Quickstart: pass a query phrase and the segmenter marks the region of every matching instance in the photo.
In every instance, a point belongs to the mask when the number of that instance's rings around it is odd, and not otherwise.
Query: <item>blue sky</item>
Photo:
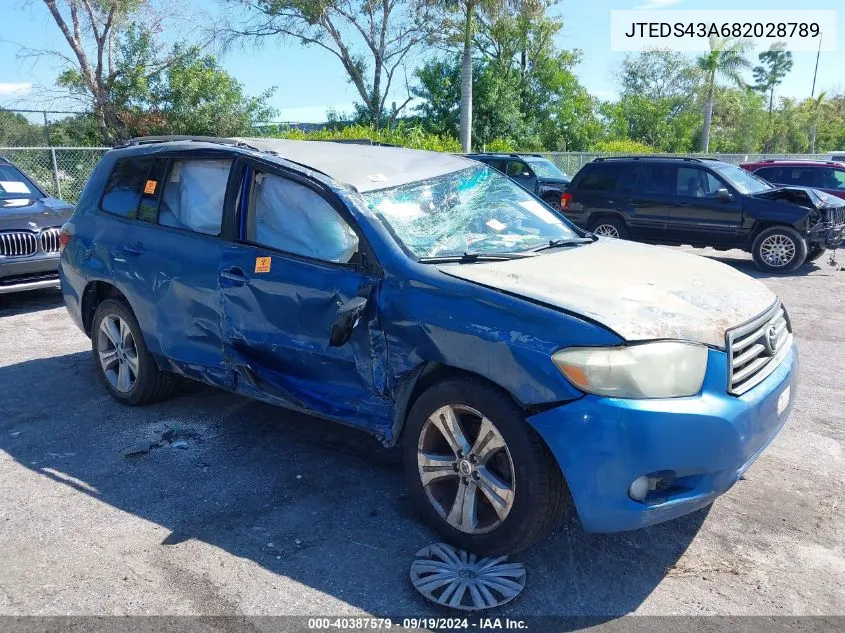
[[[278,87],[271,104],[280,112],[278,120],[295,121],[322,121],[327,107],[349,111],[358,94],[347,81],[338,60],[323,50],[280,41],[268,41],[262,48],[231,51],[222,58],[223,67],[245,85],[248,94],[256,94],[273,86]],[[615,98],[618,88],[615,74],[624,55],[610,51],[610,11],[614,9],[655,8],[724,10],[729,9],[760,9],[763,20],[766,10],[789,9],[819,9],[838,10],[837,18],[845,17],[842,0],[681,0],[563,0],[555,11],[563,17],[565,26],[557,42],[560,47],[582,50],[582,61],[575,71],[591,94],[603,99]],[[58,71],[56,63],[45,58],[37,62],[18,59],[19,42],[35,48],[61,48],[63,53],[70,53],[58,29],[41,2],[22,2],[18,0],[3,0],[9,5],[0,30],[0,105],[8,105],[13,98],[19,107],[37,107],[37,85],[52,86]],[[845,24],[838,24],[836,52],[822,52],[816,92],[845,87]],[[794,69],[779,89],[778,94],[800,98],[810,96],[816,53],[798,52],[794,54]],[[183,4],[193,4],[193,11],[209,11],[212,20],[219,5],[205,3],[201,0],[184,0]],[[404,87],[391,94],[394,99],[405,100]],[[173,30],[183,32],[187,28],[181,27]],[[409,65],[423,60],[420,56]],[[28,91],[27,84],[35,86]]]

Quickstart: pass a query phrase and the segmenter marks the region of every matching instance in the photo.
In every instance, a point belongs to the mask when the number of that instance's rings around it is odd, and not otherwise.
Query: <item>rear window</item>
[[[128,158],[118,160],[115,165],[106,185],[102,200],[100,205],[102,210],[111,214],[127,218],[137,218],[138,207],[147,182],[147,177],[154,162],[154,158]]]

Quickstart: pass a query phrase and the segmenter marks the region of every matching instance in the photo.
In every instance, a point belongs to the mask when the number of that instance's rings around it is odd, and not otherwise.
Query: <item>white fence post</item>
[[[57,166],[57,162],[55,148],[51,147],[50,149],[51,153],[53,174],[54,176],[56,187],[56,197],[60,199],[62,198],[61,184]]]

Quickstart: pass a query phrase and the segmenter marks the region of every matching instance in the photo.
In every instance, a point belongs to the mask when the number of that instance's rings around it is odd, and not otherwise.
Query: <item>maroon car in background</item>
[[[830,161],[768,159],[752,163],[742,164],[741,167],[773,184],[787,186],[797,186],[813,188],[841,198],[845,199],[845,163]]]

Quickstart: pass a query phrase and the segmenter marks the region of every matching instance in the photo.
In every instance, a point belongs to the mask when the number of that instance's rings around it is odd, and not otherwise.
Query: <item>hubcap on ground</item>
[[[97,348],[100,363],[107,380],[117,390],[124,393],[129,392],[137,380],[139,368],[137,349],[135,341],[128,324],[120,317],[114,314],[109,314],[102,319],[97,338]]]
[[[509,563],[506,556],[483,558],[443,543],[437,543],[418,551],[410,571],[411,582],[428,599],[441,605],[464,610],[478,610],[499,606],[515,598],[524,588],[526,580],[526,569],[521,563]]]
[[[600,224],[593,229],[592,233],[599,236],[605,237],[616,238],[618,239],[620,237],[619,232],[615,226],[608,224]]]
[[[502,435],[491,421],[476,410],[463,405],[448,405],[435,410],[424,423],[418,445],[418,471],[428,499],[437,512],[453,527],[465,533],[480,534],[494,530],[505,520],[514,503],[514,469],[510,453]]]
[[[793,240],[785,235],[774,234],[764,239],[760,247],[761,257],[768,265],[776,267],[782,267],[787,265],[794,260],[796,250],[796,246]]]

